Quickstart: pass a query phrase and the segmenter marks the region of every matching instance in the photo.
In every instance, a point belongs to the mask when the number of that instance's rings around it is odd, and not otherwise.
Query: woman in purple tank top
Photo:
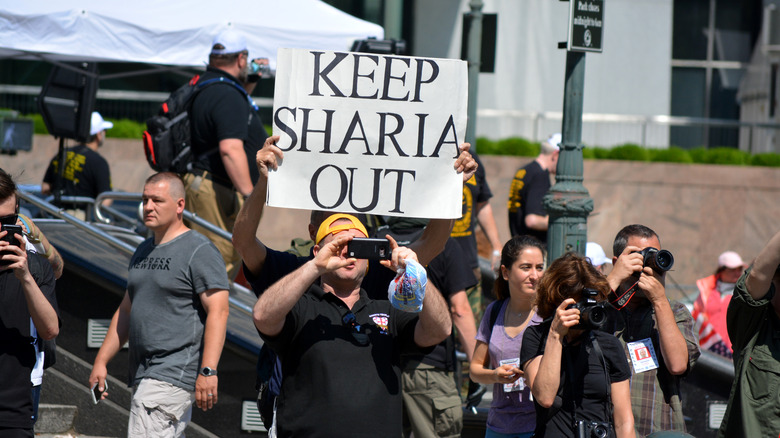
[[[494,284],[494,290],[498,299],[486,309],[477,334],[477,342],[470,368],[470,376],[473,381],[484,384],[493,384],[493,400],[488,414],[486,438],[528,438],[533,434],[535,427],[535,411],[529,388],[525,385],[522,372],[519,368],[519,358],[523,335],[527,327],[538,324],[541,320],[536,314],[533,304],[536,296],[536,288],[545,268],[545,246],[538,240],[530,236],[516,236],[505,244],[502,251],[500,273]]]

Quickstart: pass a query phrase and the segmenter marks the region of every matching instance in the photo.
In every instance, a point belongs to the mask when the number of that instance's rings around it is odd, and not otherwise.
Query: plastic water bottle
[[[427,274],[424,267],[417,262],[411,259],[405,259],[405,269],[399,270],[398,274],[388,287],[388,297],[393,307],[403,311],[416,313],[422,311],[427,281]]]

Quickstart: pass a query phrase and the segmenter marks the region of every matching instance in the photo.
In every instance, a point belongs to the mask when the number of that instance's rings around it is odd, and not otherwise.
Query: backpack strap
[[[259,109],[246,91],[242,86],[231,79],[224,76],[219,76],[219,77],[208,79],[198,83],[195,85],[196,89],[190,99],[190,106],[198,93],[207,87],[216,84],[222,83],[230,85],[244,96],[247,100],[250,107],[256,111]]]
[[[243,87],[231,79],[224,76],[220,76],[218,77],[209,79],[195,83],[195,88],[186,105],[188,111],[184,111],[168,123],[171,125],[178,121],[179,118],[187,117],[190,112],[195,99],[198,94],[207,87],[217,84],[223,83],[231,86],[242,94],[246,98],[251,109],[257,112],[259,108],[255,103]],[[218,152],[219,148],[216,148],[197,156],[193,156],[193,163],[214,154]]]

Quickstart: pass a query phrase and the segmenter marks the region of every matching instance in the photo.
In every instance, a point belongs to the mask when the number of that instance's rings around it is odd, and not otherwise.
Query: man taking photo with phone
[[[31,319],[39,337],[46,340],[53,339],[59,332],[60,324],[56,299],[54,274],[50,265],[42,256],[25,251],[21,229],[16,226],[18,207],[15,182],[8,173],[0,168],[0,221],[2,225],[0,232],[0,340],[0,374],[3,382],[0,386],[0,437],[33,437],[33,405],[30,376],[36,359]]]
[[[402,412],[400,354],[426,351],[450,334],[451,323],[447,306],[439,292],[428,283],[421,312],[413,313],[400,311],[384,300],[372,300],[361,286],[367,267],[367,260],[346,257],[348,243],[355,237],[368,237],[365,228],[353,215],[335,214],[325,220],[318,229],[313,259],[275,283],[261,295],[254,308],[254,321],[265,342],[280,356],[283,369],[281,392],[277,400],[277,437],[301,436],[312,437],[339,436],[346,430],[352,436],[368,436],[380,433],[385,436],[400,436]],[[416,253],[391,241],[392,259],[380,262],[391,269],[405,269],[410,260],[417,261]]]

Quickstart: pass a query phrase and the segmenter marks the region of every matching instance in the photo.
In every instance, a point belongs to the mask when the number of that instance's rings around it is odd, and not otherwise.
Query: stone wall
[[[600,160],[586,160],[584,165],[585,185],[594,201],[595,208],[588,221],[588,239],[602,245],[609,257],[613,238],[622,226],[633,223],[644,223],[660,234],[663,247],[673,252],[676,260],[671,280],[682,285],[692,285],[697,278],[711,274],[716,267],[716,257],[725,250],[735,250],[748,260],[755,256],[769,238],[780,229],[780,169],[774,168],[646,163]],[[144,181],[152,172],[144,160],[141,141],[109,139],[99,152],[110,162],[114,190],[140,192]],[[530,158],[483,156],[483,161],[494,196],[491,201],[502,242],[509,238],[506,198],[510,181],[516,169],[528,162]],[[33,151],[12,156],[0,155],[0,166],[9,171],[23,184],[39,184],[50,158],[57,152],[58,142],[49,136],[36,136]],[[257,235],[272,248],[286,248],[291,238],[304,235],[308,221],[308,212],[267,207]]]

